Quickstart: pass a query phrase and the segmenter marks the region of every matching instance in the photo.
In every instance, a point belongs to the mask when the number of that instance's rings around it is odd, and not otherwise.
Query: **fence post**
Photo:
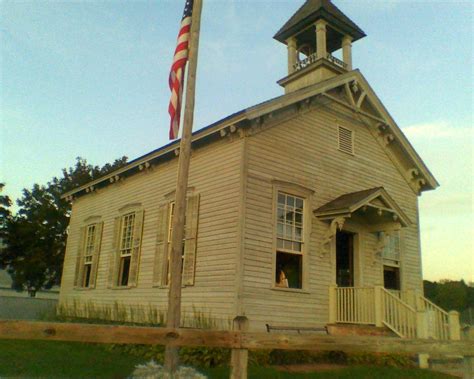
[[[374,311],[375,319],[375,326],[378,327],[383,327],[383,321],[384,307],[382,295],[383,287],[379,286],[375,286],[374,289],[374,299],[375,313]]]
[[[247,379],[248,359],[248,349],[232,349],[231,354],[231,370],[230,379]],[[236,316],[233,321],[233,330],[236,331],[244,332],[248,330],[248,321],[247,317],[243,316]]]
[[[416,337],[420,339],[424,339],[428,338],[428,327],[427,312],[419,310],[416,313]],[[429,354],[425,354],[421,353],[423,354],[418,354],[418,360],[420,368],[425,369],[429,368]]]
[[[329,289],[329,324],[333,324],[336,323],[337,305],[337,298],[336,287],[334,286],[330,286]]]
[[[455,311],[450,311],[448,314],[449,335],[449,340],[461,340],[460,327],[459,312]]]

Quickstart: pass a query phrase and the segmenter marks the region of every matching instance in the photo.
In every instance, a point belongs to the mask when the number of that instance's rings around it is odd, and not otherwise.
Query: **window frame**
[[[112,241],[112,249],[109,262],[108,285],[108,289],[120,290],[134,288],[138,286],[141,256],[142,251],[145,218],[144,215],[145,211],[141,203],[132,203],[124,206],[119,209],[114,220],[114,233]],[[123,245],[124,231],[124,219],[133,214],[133,221],[129,227],[130,232],[127,237],[128,245]],[[127,268],[128,272],[127,279],[127,284],[122,284],[125,264],[128,260]]]
[[[92,274],[92,269],[94,252],[96,240],[96,235],[98,227],[98,223],[93,223],[86,226],[86,230],[85,241],[83,252],[82,270],[82,278],[80,278],[81,286],[83,288],[91,288],[90,283],[90,277]],[[89,232],[93,229],[93,233]],[[87,286],[86,283],[86,277],[87,279]]]
[[[82,225],[79,229],[79,241],[78,252],[76,258],[76,272],[74,282],[74,290],[92,290],[96,288],[97,282],[98,267],[101,253],[103,232],[103,224],[101,216],[91,216],[82,221]],[[88,234],[91,228],[95,228],[92,235]],[[88,279],[86,287],[86,278]]]
[[[380,272],[382,283],[384,282],[384,277],[385,267],[389,267],[398,269],[400,291],[403,291],[405,289],[404,274],[404,235],[402,229],[398,229],[390,232],[389,240],[395,237],[398,239],[398,261],[385,258],[384,255],[385,247],[381,253],[380,268]],[[389,245],[390,242],[385,245]]]
[[[118,252],[118,260],[119,258],[118,267],[118,274],[116,280],[116,287],[128,287],[130,278],[131,262],[133,250],[133,243],[135,236],[136,211],[125,212],[122,216],[121,214],[120,225],[120,232]],[[123,285],[126,263],[128,261],[126,279],[127,277],[127,283]],[[131,218],[131,221],[128,220]]]
[[[272,255],[271,290],[302,293],[307,293],[308,285],[309,261],[308,256],[310,248],[310,240],[312,223],[311,220],[311,211],[312,197],[315,192],[311,189],[295,183],[277,180],[273,180],[273,195],[272,200],[273,214],[272,233],[273,237],[272,248]],[[278,197],[279,193],[299,198],[303,200],[302,228],[301,251],[299,252],[278,248],[278,207]],[[278,287],[275,279],[277,267],[277,256],[278,252],[289,254],[301,255],[301,288]]]

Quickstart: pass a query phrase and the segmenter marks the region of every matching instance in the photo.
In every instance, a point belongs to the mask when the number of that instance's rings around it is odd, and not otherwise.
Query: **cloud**
[[[454,138],[461,137],[466,138],[473,137],[473,128],[455,127],[444,121],[435,122],[418,124],[417,124],[406,127],[402,129],[406,136],[410,138],[428,138],[432,139],[447,138]]]

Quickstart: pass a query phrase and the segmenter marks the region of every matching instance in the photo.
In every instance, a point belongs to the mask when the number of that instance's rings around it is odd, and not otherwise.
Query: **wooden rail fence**
[[[32,322],[26,321],[0,321],[0,339],[28,339],[98,343],[137,344],[164,345],[196,347],[200,346],[217,347],[232,349],[231,370],[231,378],[242,379],[247,377],[247,359],[248,349],[273,349],[292,350],[362,352],[409,353],[414,354],[459,355],[464,357],[465,367],[465,378],[473,379],[474,344],[470,341],[436,341],[424,339],[402,339],[386,337],[343,337],[295,334],[295,335],[254,332],[247,331],[248,320],[242,316],[234,319],[234,331],[219,331],[181,328],[177,329],[166,328],[66,323]]]

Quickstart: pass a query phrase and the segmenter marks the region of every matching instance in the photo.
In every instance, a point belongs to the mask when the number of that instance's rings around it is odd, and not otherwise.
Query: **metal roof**
[[[319,19],[323,19],[353,37],[353,42],[366,36],[365,32],[361,29],[341,11],[329,0],[307,0],[300,8],[285,24],[274,36],[275,39],[283,43],[291,36],[312,24]]]

